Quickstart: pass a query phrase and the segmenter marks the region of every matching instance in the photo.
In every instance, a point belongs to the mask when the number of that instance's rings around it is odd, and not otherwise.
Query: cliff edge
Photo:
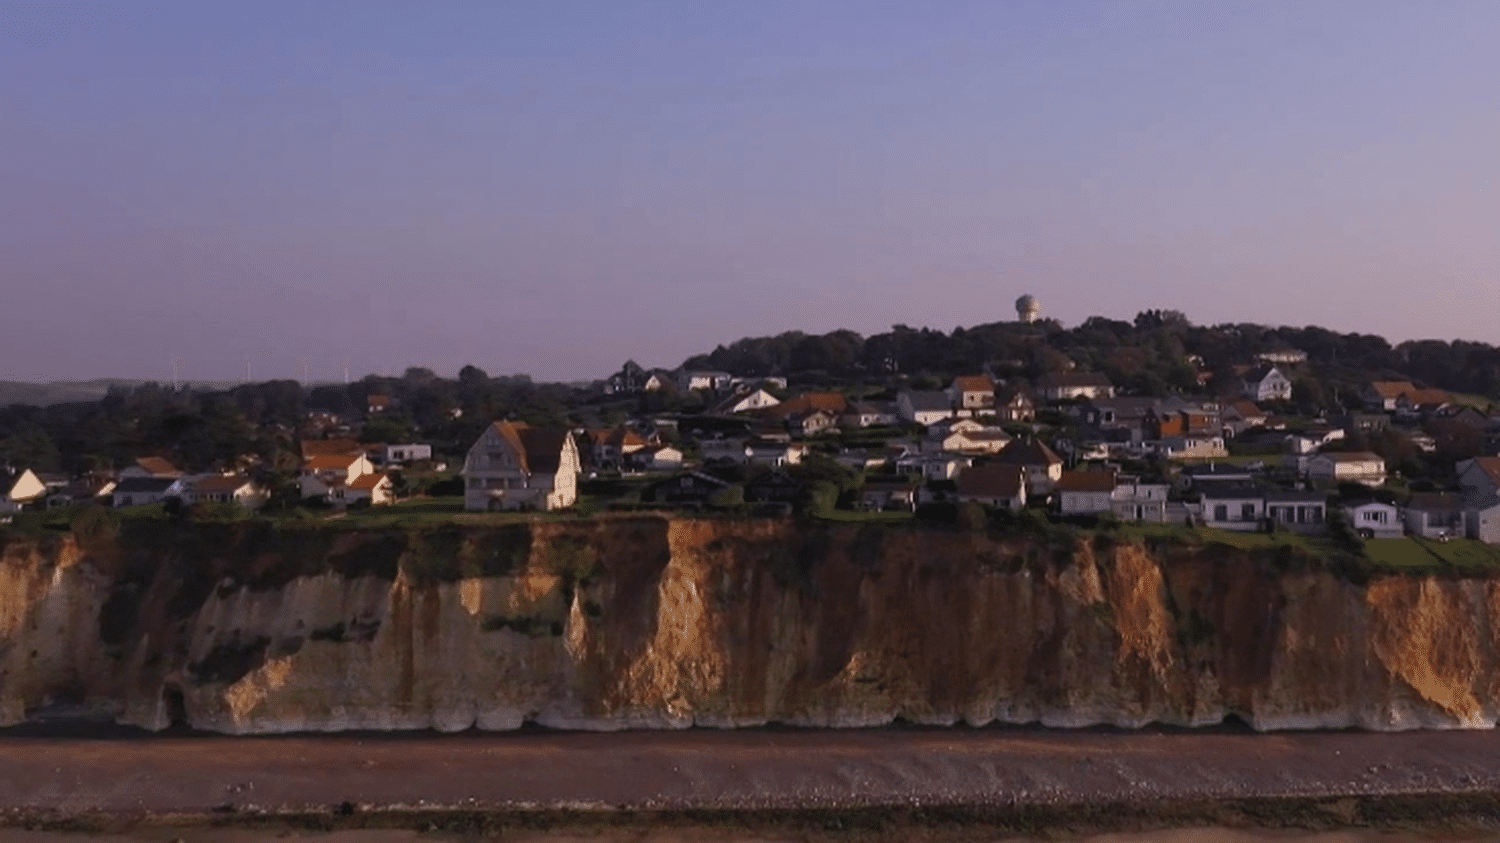
[[[1033,723],[1060,726],[1218,723],[1232,714],[1260,729],[1359,727],[1378,730],[1493,727],[1500,702],[1500,582],[1483,578],[1385,576],[1358,583],[1293,552],[1255,553],[1218,545],[1143,544],[1100,534],[1078,538],[923,527],[825,526],[782,521],[639,517],[492,526],[459,524],[362,531],[265,523],[142,525],[78,535],[7,538],[0,554],[0,724],[11,725],[64,709],[158,730],[174,723],[231,733],[375,729],[514,729],[527,722],[577,729],[732,727],[776,722],[827,727],[879,725],[899,719],[926,724]]]

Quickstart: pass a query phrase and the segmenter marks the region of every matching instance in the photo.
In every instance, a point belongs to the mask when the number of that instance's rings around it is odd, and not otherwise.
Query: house
[[[1346,519],[1357,534],[1365,538],[1400,538],[1404,533],[1404,527],[1398,508],[1394,505],[1378,501],[1370,501],[1354,505],[1346,505],[1344,511]]]
[[[976,414],[992,412],[995,405],[995,383],[988,375],[963,375],[954,378],[947,391],[951,404],[961,410]]]
[[[744,498],[747,503],[780,503],[793,504],[797,503],[805,488],[805,484],[782,468],[776,468],[744,483]]]
[[[372,472],[360,476],[346,485],[344,500],[348,504],[354,504],[363,501],[368,501],[370,505],[383,505],[392,503],[394,499],[393,483],[389,475],[381,472]]]
[[[1249,484],[1257,472],[1248,466],[1210,461],[1206,463],[1192,464],[1183,467],[1179,475],[1180,480],[1185,487],[1200,488],[1205,485],[1215,483],[1224,483]]]
[[[1405,506],[1405,525],[1408,533],[1426,538],[1441,539],[1465,536],[1465,509],[1462,495],[1449,492],[1419,492],[1412,495]]]
[[[139,458],[131,465],[121,470],[118,476],[122,480],[134,477],[162,477],[175,478],[183,476],[183,472],[168,461],[159,457],[148,456]]]
[[[749,412],[775,406],[782,402],[764,389],[756,389],[752,391],[732,395],[714,408],[712,413],[727,415],[744,412]]]
[[[1397,398],[1394,415],[1397,421],[1411,423],[1425,419],[1449,405],[1452,401],[1451,397],[1446,391],[1438,389],[1419,389],[1404,393]]]
[[[1276,365],[1263,365],[1250,370],[1242,378],[1242,395],[1253,402],[1278,401],[1290,401],[1292,396],[1292,384]]]
[[[392,400],[389,395],[375,393],[368,395],[366,400],[367,406],[367,414],[372,415],[382,413],[390,409],[392,405]]]
[[[303,439],[299,441],[299,450],[304,461],[317,456],[350,456],[364,454],[365,450],[363,445],[355,439],[345,438],[330,438],[326,439]]]
[[[112,493],[112,504],[115,508],[148,505],[162,502],[169,496],[170,492],[181,488],[180,478],[131,476],[120,479]]]
[[[897,424],[900,420],[895,404],[891,402],[862,401],[864,402],[851,402],[839,420],[840,425],[846,429],[853,429]]]
[[[1164,523],[1167,519],[1167,506],[1170,487],[1165,483],[1143,483],[1136,477],[1119,477],[1111,496],[1111,509],[1121,520],[1142,521]]]
[[[112,493],[118,482],[111,472],[91,472],[83,477],[73,480],[56,493],[48,496],[47,503],[49,507],[91,502],[102,498],[112,500]],[[6,497],[0,493],[0,510],[4,509]]]
[[[17,472],[7,472],[0,469],[0,512],[15,512],[24,506],[41,500],[46,492],[46,485],[30,468]]]
[[[1155,443],[1155,452],[1168,458],[1181,459],[1196,459],[1226,457],[1229,453],[1221,436],[1215,434],[1210,436],[1173,436],[1162,438]]]
[[[299,477],[300,493],[303,500],[313,498],[332,503],[338,503],[344,501],[344,487],[359,476],[373,471],[373,465],[363,453],[352,455],[320,454],[304,460]]]
[[[1368,409],[1388,412],[1395,412],[1397,400],[1404,394],[1417,391],[1416,385],[1408,381],[1373,381],[1365,387],[1361,394],[1361,398]]]
[[[599,467],[618,468],[633,455],[649,446],[647,440],[627,425],[622,424],[610,430],[590,430],[584,434],[590,448],[589,455],[594,465]]]
[[[1249,485],[1233,483],[1212,483],[1201,486],[1200,522],[1203,526],[1244,532],[1257,530],[1261,528],[1265,515],[1266,497],[1261,489]]]
[[[929,480],[950,480],[971,465],[972,460],[962,455],[947,453],[927,454],[909,453],[893,460],[893,465],[898,472],[907,473],[912,472],[921,474]]]
[[[687,471],[648,485],[642,491],[641,498],[643,502],[676,505],[694,504],[699,505],[707,504],[715,493],[728,488],[731,484],[726,480],[699,471]]]
[[[994,413],[998,420],[1014,422],[1031,422],[1035,416],[1035,402],[1031,395],[1022,385],[1012,385],[996,392]]]
[[[1305,429],[1299,433],[1288,434],[1286,438],[1287,448],[1290,453],[1297,454],[1311,454],[1334,442],[1343,440],[1346,435],[1344,429],[1323,425],[1315,425]]]
[[[825,431],[837,431],[837,416],[824,409],[814,409],[806,412],[795,414],[787,419],[787,424],[792,431],[800,435],[811,435]]]
[[[671,471],[679,470],[682,466],[684,457],[682,451],[669,445],[661,445],[647,448],[634,454],[636,465],[643,470],[652,472]]]
[[[1043,400],[1056,402],[1074,400],[1082,398],[1090,399],[1110,397],[1114,396],[1114,387],[1107,377],[1098,373],[1061,372],[1044,374],[1036,383],[1037,392]]]
[[[1155,398],[1135,396],[1114,397],[1093,399],[1078,407],[1078,418],[1083,425],[1098,431],[1105,440],[1140,443],[1147,439],[1156,437],[1147,435],[1148,418],[1155,416],[1159,401]],[[1109,436],[1114,432],[1121,432],[1121,436]]]
[[[1477,498],[1491,497],[1500,494],[1500,456],[1483,456],[1459,461],[1456,465],[1459,486],[1466,496]]]
[[[1094,515],[1114,511],[1112,502],[1116,484],[1116,472],[1112,470],[1090,471],[1063,470],[1055,486],[1055,494],[1059,513],[1063,515]]]
[[[432,445],[409,443],[407,444],[388,444],[383,447],[382,462],[388,465],[403,465],[419,461],[432,459]]]
[[[1269,490],[1264,493],[1266,519],[1274,526],[1300,533],[1321,533],[1327,530],[1327,497],[1324,493],[1313,490]]]
[[[677,381],[679,388],[685,391],[690,391],[704,389],[718,392],[728,387],[733,378],[730,373],[721,371],[705,371],[683,370],[678,374]]]
[[[1290,348],[1281,349],[1257,353],[1255,357],[1257,361],[1264,363],[1295,365],[1305,362],[1308,357],[1306,351]]]
[[[268,497],[267,492],[250,478],[243,475],[206,475],[194,478],[187,484],[187,496],[184,501],[192,503],[200,501],[230,503],[253,509],[262,506]]]
[[[797,417],[804,416],[814,411],[823,411],[835,419],[848,409],[848,399],[844,394],[837,392],[807,392],[790,398],[777,404],[762,409],[758,414],[767,420],[776,421],[787,421]]]
[[[1306,476],[1314,481],[1337,482],[1355,482],[1370,486],[1380,486],[1386,481],[1386,471],[1384,459],[1374,452],[1362,451],[1358,452],[1327,452],[1318,454],[1308,459],[1305,466]]]
[[[1227,404],[1220,412],[1220,424],[1225,437],[1237,437],[1247,430],[1266,426],[1269,416],[1253,402],[1245,399],[1238,399]]]
[[[899,418],[905,422],[926,425],[931,425],[956,415],[950,398],[946,392],[934,391],[902,390],[897,396],[897,410]]]
[[[1011,437],[999,428],[985,426],[971,419],[966,418],[938,424],[931,427],[925,443],[929,450],[971,455],[995,454],[1004,449],[1011,441]]]
[[[644,391],[648,373],[638,364],[633,360],[627,360],[622,366],[620,371],[609,376],[604,383],[604,394],[634,394]]]
[[[533,427],[521,422],[497,421],[484,431],[468,452],[461,474],[465,480],[465,509],[471,511],[529,509],[549,511],[573,506],[577,498],[577,480],[581,467],[578,449],[571,431],[558,428]]]
[[[956,497],[961,502],[972,501],[995,507],[1017,511],[1025,505],[1027,497],[1027,485],[1023,470],[1019,465],[1000,463],[991,463],[986,465],[968,467],[958,474],[956,481]]]
[[[1500,544],[1500,497],[1465,496],[1466,536],[1491,544]]]
[[[807,450],[803,444],[786,441],[776,437],[758,436],[745,441],[742,462],[765,465],[780,466],[800,463]]]
[[[909,480],[901,479],[884,479],[880,480],[867,480],[859,491],[859,500],[861,508],[868,510],[900,510],[911,511],[915,509],[919,485]]]
[[[1022,469],[1029,496],[1044,496],[1052,492],[1063,471],[1063,460],[1050,448],[1034,437],[1023,440],[1015,440],[992,458],[990,462],[1015,466]]]

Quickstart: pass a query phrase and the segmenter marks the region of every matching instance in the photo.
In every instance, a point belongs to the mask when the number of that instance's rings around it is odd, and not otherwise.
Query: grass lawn
[[[1396,539],[1370,539],[1365,542],[1365,553],[1378,570],[1409,572],[1429,572],[1456,571],[1466,573],[1486,573],[1500,569],[1500,549],[1472,539],[1453,539],[1443,542],[1417,537],[1407,537]]]
[[[912,521],[914,516],[912,512],[901,510],[884,511],[876,510],[863,511],[835,509],[818,513],[815,517],[819,520],[834,522],[853,523],[907,523]]]

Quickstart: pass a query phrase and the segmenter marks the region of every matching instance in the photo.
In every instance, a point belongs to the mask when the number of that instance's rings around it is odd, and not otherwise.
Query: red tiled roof
[[[193,483],[194,492],[234,492],[250,483],[249,478],[241,475],[234,475],[230,476],[213,476],[200,479]]]
[[[303,464],[303,468],[314,469],[346,469],[358,459],[362,457],[363,453],[353,454],[319,454],[306,459]]]
[[[1113,470],[1097,471],[1082,471],[1064,470],[1056,486],[1056,491],[1089,492],[1112,492],[1116,486],[1116,474]]]
[[[1406,381],[1373,381],[1370,386],[1382,399],[1391,400],[1398,398],[1403,394],[1416,391],[1415,385]]]
[[[1495,484],[1500,485],[1500,456],[1481,456],[1473,459],[1473,463],[1483,471]]]
[[[182,472],[168,461],[159,457],[149,456],[136,459],[136,465],[155,476],[179,476]]]
[[[1018,466],[999,463],[991,463],[985,465],[966,468],[957,476],[956,483],[957,493],[961,496],[993,498],[1013,498],[1018,496],[1024,487],[1023,471]]]
[[[348,487],[354,489],[374,489],[381,483],[387,480],[388,475],[378,472],[373,472],[361,475],[349,483]]]
[[[355,440],[343,438],[335,439],[305,439],[300,441],[300,447],[303,458],[307,459],[315,456],[330,455],[355,455],[363,453],[363,446]]]
[[[993,392],[995,387],[994,383],[988,376],[982,375],[966,375],[954,377],[953,387],[960,392]]]
[[[994,461],[1014,465],[1051,465],[1060,464],[1064,461],[1048,446],[1036,439],[1015,440],[995,456]]]

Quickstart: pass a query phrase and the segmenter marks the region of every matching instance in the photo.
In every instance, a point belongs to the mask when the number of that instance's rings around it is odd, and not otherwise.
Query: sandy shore
[[[253,825],[269,817],[327,818],[320,840],[342,825],[384,816],[407,828],[362,828],[358,840],[406,840],[436,817],[507,817],[507,839],[568,839],[670,841],[808,839],[809,827],[839,832],[845,817],[876,817],[865,830],[876,835],[887,824],[965,825],[942,811],[957,807],[991,816],[1052,825],[1075,816],[1083,829],[1111,821],[1080,806],[1129,806],[1145,824],[1160,804],[1207,806],[1241,799],[1264,805],[1273,825],[1366,825],[1366,813],[1398,796],[1484,801],[1500,795],[1500,732],[1318,733],[1126,732],[1015,730],[760,731],[252,737],[146,736],[100,738],[0,736],[0,821],[14,833],[28,824],[65,831],[81,822],[97,833],[128,826],[131,841],[157,823],[179,823],[181,838],[237,842],[229,830],[194,826],[200,819]],[[1301,801],[1310,823],[1273,817],[1278,801]],[[777,812],[798,812],[796,837],[778,837]],[[644,823],[627,839],[611,819],[624,814]],[[737,814],[761,819],[733,826],[736,838],[714,824]],[[514,817],[547,813],[567,819],[514,825]],[[652,816],[676,817],[648,835]]]

